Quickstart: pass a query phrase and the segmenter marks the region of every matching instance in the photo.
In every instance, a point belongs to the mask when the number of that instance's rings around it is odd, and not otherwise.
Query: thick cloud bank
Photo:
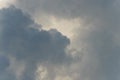
[[[44,62],[48,62],[52,64],[58,64],[63,63],[69,60],[69,56],[68,58],[65,52],[66,47],[68,46],[70,42],[68,38],[67,37],[62,35],[61,33],[54,29],[52,29],[48,31],[43,30],[40,25],[37,25],[30,17],[30,16],[24,13],[19,9],[16,8],[12,6],[8,7],[10,8],[5,8],[1,10],[0,11],[0,49],[1,55],[3,55],[5,56],[0,56],[0,72],[4,69],[5,69],[11,65],[9,61],[6,57],[9,57],[15,58],[15,59],[18,63],[18,65],[21,60],[24,64],[25,65],[24,70],[21,75],[20,80],[35,80],[35,72],[37,68],[37,65]],[[15,78],[15,73],[14,75],[9,69],[5,72],[4,70],[4,74],[0,75],[0,79],[3,80],[17,80],[17,79],[13,79],[13,74]],[[18,72],[17,70],[16,72]]]
[[[120,1],[118,0],[16,0],[16,1],[15,5],[25,11],[30,13],[34,18],[34,14],[41,15],[40,13],[43,13],[45,17],[47,15],[59,18],[66,19],[70,19],[79,18],[83,23],[79,22],[81,23],[80,28],[77,29],[75,33],[76,33],[76,40],[74,44],[75,45],[76,45],[78,50],[83,50],[82,54],[83,53],[82,60],[74,61],[72,68],[68,68],[68,72],[67,74],[75,73],[70,76],[70,80],[120,80],[120,25]],[[9,79],[14,80],[14,75],[10,75],[12,71],[9,71],[9,66],[11,67],[9,60],[7,56],[11,56],[16,58],[17,61],[23,61],[25,68],[24,68],[21,76],[20,79],[25,80],[34,80],[35,78],[34,72],[35,72],[37,67],[36,64],[46,62],[51,63],[46,67],[50,69],[49,70],[50,76],[49,74],[49,79],[54,80],[58,80],[59,80],[59,76],[55,79],[54,76],[55,74],[50,72],[56,72],[52,69],[51,64],[61,63],[68,60],[69,59],[65,54],[64,50],[67,46],[69,44],[69,40],[65,37],[55,30],[51,30],[47,31],[40,29],[40,31],[36,29],[40,26],[36,24],[29,17],[29,15],[24,14],[19,10],[15,8],[11,7],[11,8],[1,10],[0,13],[0,28],[1,32],[0,37],[0,44],[1,54],[8,55],[5,57],[0,59],[7,60],[4,62],[0,62],[3,66],[0,67],[4,70],[1,70],[5,72],[0,77],[3,80],[7,80]],[[59,69],[63,72],[66,70]],[[78,51],[78,55],[82,55]],[[5,75],[9,77],[8,79],[5,76]],[[64,72],[60,74],[64,75]]]
[[[78,47],[76,48],[81,49],[81,46],[84,50],[85,49],[84,58],[82,58],[82,63],[81,61],[80,66],[82,67],[78,68],[78,70],[80,74],[78,80],[119,80],[120,78],[120,35],[120,12],[119,7],[120,9],[120,1],[118,0],[33,0],[17,0],[17,3],[15,3],[23,9],[33,14],[35,14],[31,12],[42,12],[53,16],[62,18],[67,19],[65,18],[70,19],[79,18],[84,21],[81,27],[84,29],[84,32],[80,30],[81,28],[76,31],[77,37],[76,43]],[[27,3],[29,3],[28,5],[24,5]],[[82,38],[81,36],[82,34]]]

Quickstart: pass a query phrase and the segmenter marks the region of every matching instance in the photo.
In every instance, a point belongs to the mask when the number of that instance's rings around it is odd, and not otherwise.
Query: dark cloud
[[[17,61],[23,61],[25,64],[25,69],[21,77],[21,80],[35,80],[35,72],[37,68],[37,65],[44,62],[50,62],[48,63],[59,65],[57,64],[63,63],[67,61],[69,61],[69,56],[68,58],[65,52],[66,47],[69,45],[70,41],[67,37],[62,35],[61,33],[54,29],[48,30],[49,31],[44,30],[31,19],[30,16],[24,13],[19,9],[18,9],[13,6],[8,7],[10,8],[5,8],[1,10],[0,11],[0,26],[1,30],[0,34],[0,48],[1,52],[3,52],[5,56],[10,56],[14,57]],[[9,65],[8,59],[0,57],[0,70],[4,68]],[[3,78],[1,77],[0,77],[1,80]],[[6,80],[8,79],[4,79],[2,80]],[[38,29],[39,27],[39,31]],[[6,76],[7,78],[7,75]]]
[[[119,8],[120,3],[119,0],[75,0],[31,0],[16,0],[19,2],[16,4],[26,11],[31,12],[29,13],[34,14],[37,12],[42,12],[46,14],[52,15],[58,17],[66,19],[69,18],[73,19],[74,18],[78,18],[82,19],[84,23],[82,26],[84,28],[88,27],[86,31],[83,33],[80,32],[80,29],[77,30],[79,31],[76,31],[78,35],[76,43],[79,46],[78,49],[82,48],[80,47],[82,46],[87,45],[87,47],[85,46],[85,50],[86,50],[84,54],[87,57],[83,58],[82,57],[83,64],[81,64],[82,68],[77,69],[80,70],[80,76],[78,80],[119,80],[120,70],[119,70],[120,65],[119,60],[120,62],[120,45],[119,38],[120,32],[119,34],[120,28],[119,29],[120,23],[120,13]],[[25,3],[29,3],[28,5],[24,5]],[[81,34],[84,36],[79,36]]]
[[[36,27],[34,22],[28,17],[30,16],[25,16],[25,14],[20,11],[22,10],[19,10],[13,7],[9,7],[11,8],[1,10],[1,17],[3,17],[1,21],[2,32],[1,41],[1,50],[5,52],[5,53],[9,55],[9,54],[14,56],[18,58],[16,59],[31,59],[31,57],[34,57],[34,59],[45,60],[50,59],[54,61],[55,57],[57,60],[58,58],[60,59],[65,57],[65,53],[64,50],[66,46],[70,43],[68,39],[59,32],[58,31],[53,29],[48,31],[43,30],[41,29],[40,31],[34,28]]]
[[[5,71],[6,68],[9,67],[9,59],[6,57],[2,55],[0,57],[0,70],[1,72],[0,73],[4,71]]]
[[[8,70],[10,66],[10,62],[9,58],[5,55],[1,54],[3,55],[0,55],[0,79],[3,80],[15,80],[15,75],[11,72]]]
[[[120,3],[119,0],[17,0],[16,5],[18,7],[19,7],[25,11],[29,12],[32,15],[41,13],[45,13],[45,14],[67,19],[79,18],[83,20],[84,24],[81,26],[84,28],[89,27],[85,31],[84,33],[80,33],[80,29],[79,28],[77,32],[78,38],[77,36],[76,44],[78,45],[78,49],[81,49],[81,45],[86,50],[82,59],[82,61],[79,66],[81,67],[77,69],[79,76],[78,80],[119,80],[120,70],[119,72],[120,62],[119,64],[120,58],[120,41],[120,32],[119,34],[120,28],[119,29],[120,23],[120,14],[119,7]],[[23,80],[27,79],[32,80],[33,77],[34,79],[33,72],[34,74],[36,65],[36,61],[53,61],[60,62],[64,59],[66,59],[64,54],[53,54],[56,53],[64,53],[64,49],[69,42],[65,37],[55,30],[51,30],[47,31],[43,30],[39,31],[35,29],[26,27],[23,27],[32,25],[30,23],[34,24],[35,23],[27,18],[28,23],[25,23],[24,22],[25,18],[22,23],[24,23],[23,26],[24,25],[22,28],[16,27],[13,30],[13,27],[8,29],[7,26],[11,25],[15,26],[11,23],[11,19],[2,14],[1,19],[3,15],[4,16],[5,16],[5,20],[3,16],[4,21],[0,23],[4,24],[5,26],[2,31],[2,35],[4,35],[1,39],[2,50],[6,53],[12,54],[13,56],[17,57],[18,60],[26,60],[29,62],[35,63],[33,67],[32,64],[28,63],[25,65],[30,65],[25,71],[24,73]],[[18,17],[14,19],[16,21],[20,18]],[[9,25],[6,21],[10,20]],[[42,56],[39,56],[38,52],[42,52],[39,54]],[[55,57],[51,56],[49,55],[56,55]],[[15,11],[11,11],[7,13],[14,12]],[[21,19],[19,22],[21,26],[21,24]],[[29,57],[27,54],[24,53],[29,53]],[[84,36],[79,36],[81,34]],[[61,57],[56,57],[59,55]],[[42,53],[46,53],[47,54],[42,54]],[[40,45],[38,44],[42,44],[42,46]],[[38,50],[38,46],[40,47]],[[29,77],[31,75],[33,75],[33,76]],[[36,52],[33,54],[31,53]],[[37,42],[35,43],[32,42]],[[82,43],[83,45],[80,44]],[[12,45],[13,47],[10,46]]]

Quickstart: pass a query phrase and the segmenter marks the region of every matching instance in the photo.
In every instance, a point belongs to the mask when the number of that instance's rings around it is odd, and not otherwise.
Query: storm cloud
[[[32,17],[32,18],[41,16],[41,14],[45,16],[53,16],[62,19],[66,20],[78,18],[80,19],[80,24],[81,24],[74,33],[77,35],[73,44],[77,46],[76,49],[80,50],[80,53],[79,51],[77,55],[79,55],[83,54],[82,58],[80,60],[78,59],[71,64],[75,64],[71,67],[73,68],[66,67],[64,68],[68,70],[68,75],[70,74],[71,79],[76,80],[119,80],[120,78],[120,22],[120,9],[119,11],[120,5],[120,1],[118,0],[16,0],[15,6],[21,8],[24,12],[28,12]],[[47,31],[42,29],[42,26],[41,26],[37,24],[32,20],[31,20],[30,16],[13,7],[11,7],[7,9],[2,9],[0,12],[0,26],[1,31],[0,38],[0,45],[1,52],[5,55],[15,57],[17,61],[21,61],[25,62],[25,71],[23,71],[21,78],[23,80],[32,80],[36,79],[34,74],[37,68],[37,64],[48,62],[49,63],[47,66],[48,70],[50,74],[48,79],[55,80],[55,73],[50,73],[55,71],[53,69],[55,65],[56,64],[65,63],[66,61],[70,61],[69,57],[65,55],[65,48],[70,44],[70,40],[59,32],[57,30],[53,29]],[[4,62],[0,62],[4,67],[4,69],[1,65],[1,69],[5,70],[10,66],[8,61]],[[9,75],[9,73],[6,74],[12,77],[13,79],[13,75]],[[51,64],[55,64],[52,66],[52,70],[51,68]],[[6,61],[6,58],[2,58],[5,59]],[[83,51],[81,51],[82,48]]]
[[[35,80],[35,73],[37,69],[38,64],[45,62],[48,62],[54,65],[57,64],[55,65],[61,64],[67,61],[69,61],[69,57],[66,56],[65,50],[70,43],[70,41],[67,37],[62,35],[61,33],[54,29],[49,30],[47,31],[42,29],[42,26],[37,24],[32,20],[28,14],[24,13],[19,9],[18,9],[13,6],[8,7],[10,8],[4,8],[0,10],[0,29],[1,27],[0,36],[0,50],[2,53],[0,54],[6,55],[4,56],[15,58],[16,62],[19,63],[20,61],[24,63],[25,67],[24,66],[24,70],[20,78],[20,80]],[[10,65],[9,60],[3,57],[0,57],[0,71]],[[9,80],[7,79],[13,80],[13,79],[9,79],[13,77],[13,76],[8,77],[8,79],[6,78],[9,71],[4,74],[6,77],[5,79],[1,78],[4,76],[0,76],[0,79],[5,80]],[[11,73],[9,74],[13,74],[16,77],[15,74]],[[16,80],[18,79],[15,79]]]
[[[120,12],[119,10],[120,6],[120,1],[118,0],[74,0],[34,0],[36,1],[30,0],[17,0],[17,5],[23,9],[23,10],[27,11],[32,14],[36,14],[36,12],[42,12],[46,14],[54,16],[59,18],[68,19],[80,18],[83,22],[82,26],[81,25],[79,29],[76,30],[77,37],[75,43],[77,45],[77,49],[81,49],[81,47],[84,48],[85,52],[84,53],[84,57],[82,58],[82,62],[79,63],[81,67],[79,68],[78,69],[78,70],[80,74],[78,80],[119,80],[120,70],[119,72],[120,62],[119,64],[120,58],[120,43],[119,39],[120,23],[119,25],[120,19]],[[81,31],[81,27],[83,28],[84,31]],[[27,5],[25,5],[25,3],[30,3]],[[82,33],[82,37],[81,35]],[[85,44],[85,48],[84,46]]]

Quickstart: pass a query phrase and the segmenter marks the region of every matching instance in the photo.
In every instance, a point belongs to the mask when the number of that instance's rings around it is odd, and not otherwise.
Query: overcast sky
[[[120,0],[0,0],[0,80],[120,80],[120,23]]]

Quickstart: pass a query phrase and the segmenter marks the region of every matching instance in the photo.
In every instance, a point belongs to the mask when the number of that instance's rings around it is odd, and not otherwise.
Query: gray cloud
[[[15,80],[15,76],[12,72],[8,71],[8,70],[10,66],[10,62],[9,58],[5,55],[1,54],[3,55],[0,55],[0,79],[3,80]]]
[[[5,71],[5,70],[9,65],[9,59],[8,58],[4,56],[0,56],[0,70],[1,72],[0,73],[4,71]]]
[[[80,75],[81,76],[77,79],[80,80],[119,80],[120,71],[119,70],[120,65],[119,61],[120,55],[120,44],[119,39],[120,41],[119,35],[120,27],[119,29],[120,23],[119,25],[120,19],[120,13],[119,8],[120,2],[116,0],[72,0],[29,0],[18,0],[18,5],[26,11],[30,12],[31,14],[35,14],[37,12],[43,12],[43,13],[51,15],[62,18],[69,18],[73,19],[74,18],[78,18],[83,19],[84,24],[81,26],[84,28],[88,27],[88,28],[84,33],[80,33],[80,29],[76,32],[78,35],[76,43],[78,45],[78,49],[82,48],[80,47],[86,45],[88,46],[86,48],[85,46],[86,53],[84,53],[85,56],[82,61],[83,61],[81,64],[81,68],[78,68]],[[25,3],[29,3],[28,5],[24,5]],[[79,36],[81,34],[84,36]],[[31,12],[36,12],[35,13],[33,13]],[[82,43],[83,45],[80,44]]]
[[[1,47],[2,51],[6,52],[8,54],[12,54],[12,55],[17,57],[17,59],[26,59],[31,58],[31,56],[35,58],[36,59],[47,60],[48,58],[53,60],[54,62],[54,56],[61,59],[60,57],[64,58],[63,57],[65,56],[64,50],[66,46],[70,43],[68,39],[59,32],[58,31],[53,29],[48,31],[43,30],[41,29],[40,31],[36,29],[35,30],[35,24],[29,17],[29,16],[24,15],[21,11],[16,9],[17,8],[11,7],[10,8],[1,10],[1,17],[3,17],[1,21],[2,32],[1,41]],[[16,20],[14,21],[10,20],[12,19]],[[34,28],[32,28],[33,26]]]
[[[16,6],[19,7],[33,15],[37,13],[43,13],[58,17],[67,19],[69,18],[73,19],[74,18],[79,18],[84,20],[84,24],[81,26],[84,28],[88,27],[88,28],[84,33],[80,33],[80,30],[76,31],[78,35],[76,42],[77,45],[80,50],[81,46],[87,45],[87,47],[85,46],[85,50],[84,56],[80,65],[79,64],[80,68],[78,68],[78,74],[80,74],[78,79],[76,80],[119,80],[120,71],[119,70],[120,65],[119,61],[120,51],[120,44],[119,40],[120,40],[119,34],[120,28],[119,29],[120,24],[119,23],[120,19],[119,14],[120,16],[119,5],[119,0],[92,0],[17,0]],[[56,31],[52,30],[48,31],[41,30],[43,31],[38,32],[46,36],[44,36],[41,41],[44,41],[41,43],[48,42],[47,44],[51,43],[49,39],[50,36],[50,38],[52,37],[53,43],[56,44],[55,49],[57,51],[56,47],[58,47],[58,48],[63,50],[65,46],[64,43],[62,46],[58,46],[59,44],[54,43],[54,42],[59,41],[59,39],[57,36],[61,37],[59,33],[54,35],[56,36],[54,37],[48,35],[56,33]],[[32,55],[35,59],[35,61],[40,60],[38,55],[36,59],[36,57],[37,53],[33,55],[31,53],[31,45],[37,46],[37,44],[32,44],[32,42],[31,42],[33,39],[24,38],[23,41],[27,39],[28,39],[28,43],[30,42],[31,44],[27,45],[25,44],[21,49],[21,46],[19,50],[15,50],[15,51],[14,54],[17,58],[18,59],[26,59],[31,61],[29,56],[26,55],[21,53],[19,57],[17,56],[19,55],[15,53],[17,51],[19,52],[24,50],[23,47],[28,47],[28,51],[25,48],[25,52],[30,51],[30,55]],[[22,32],[23,33],[17,32],[16,32],[18,37],[21,39],[17,40],[22,40],[20,35],[25,34],[28,36],[31,32],[32,31],[36,31],[31,34],[35,37],[35,42],[37,42],[37,40],[35,36],[37,34],[36,30],[32,28],[32,30],[30,29],[26,31],[26,27],[24,31],[28,33],[27,34]],[[28,79],[29,75],[33,74],[35,67],[37,66],[32,66],[24,72],[25,76],[23,76],[23,80]],[[13,50],[16,46],[13,49],[8,46],[6,47],[5,45],[4,49],[7,48],[9,49],[7,50],[13,54],[11,50]],[[5,43],[9,41],[3,41],[6,40],[10,40],[8,39],[2,38],[3,40],[2,44],[6,45],[7,44]],[[22,41],[18,41],[16,45],[21,45]],[[42,60],[46,60],[46,59],[45,55],[41,54],[43,55]],[[83,34],[85,36],[79,36],[79,34]],[[54,57],[50,58],[50,57],[47,59],[52,59],[53,61]],[[30,74],[26,73],[30,70],[34,70],[28,73]],[[44,48],[40,48],[40,50],[44,50]],[[49,52],[49,45],[47,48]],[[28,26],[29,25],[29,21],[27,25]],[[13,43],[14,42],[9,42],[9,43]],[[44,46],[46,47],[46,43]],[[57,58],[59,57],[55,57],[55,59]],[[9,39],[12,41],[11,38]],[[83,45],[79,44],[82,43]],[[60,41],[62,41],[61,38]],[[30,65],[29,62],[28,65]],[[32,38],[34,37],[29,37]],[[45,40],[47,39],[48,41]],[[65,43],[67,42],[62,42]],[[34,59],[33,62],[34,64]]]
[[[117,3],[113,2],[112,4],[108,5],[106,5],[105,9],[103,6],[103,9],[101,4],[101,7],[103,11],[100,11],[99,15],[98,16],[94,15],[91,16],[91,14],[89,15],[88,13],[88,16],[90,16],[95,20],[90,21],[90,26],[86,21],[84,26],[83,24],[83,27],[88,27],[88,30],[86,30],[85,35],[82,39],[78,34],[77,42],[75,43],[79,44],[78,41],[81,41],[81,43],[86,44],[87,44],[87,53],[85,53],[87,57],[88,58],[83,60],[87,60],[82,64],[83,67],[80,72],[81,74],[80,79],[84,80],[88,79],[89,80],[119,80],[120,70],[119,72],[120,62],[119,64],[120,58],[120,51],[119,38],[115,38],[120,36],[118,36],[120,33],[119,34],[120,29],[119,26],[120,26],[119,22],[120,20],[120,16],[119,18],[120,12],[118,10],[119,7],[114,5]],[[92,9],[95,11],[97,10]]]
[[[0,26],[1,30],[0,34],[0,51],[4,53],[5,56],[11,56],[15,58],[18,62],[22,60],[25,64],[25,68],[20,79],[21,80],[35,80],[35,73],[37,69],[37,65],[44,62],[48,62],[54,65],[57,65],[61,63],[66,63],[64,62],[69,61],[70,57],[67,57],[66,53],[65,52],[66,47],[70,44],[70,40],[65,36],[64,36],[59,32],[57,30],[53,29],[47,31],[42,29],[41,25],[37,25],[30,17],[30,16],[24,13],[19,9],[18,9],[13,6],[8,7],[10,8],[5,8],[1,10],[0,11]],[[8,60],[5,58],[0,57],[0,71],[8,66],[9,66],[9,60]],[[4,80],[13,80],[14,79],[9,79],[13,77],[9,75],[13,73],[9,71],[4,74],[5,75],[0,76],[0,79]],[[4,79],[4,76],[6,76],[6,78]],[[15,74],[12,75],[16,76],[15,75]],[[39,28],[40,30],[37,29]],[[7,76],[8,74],[8,78]],[[15,80],[17,80],[16,78]]]
[[[91,34],[86,38],[84,39],[87,41],[83,41],[83,43],[88,44],[87,50],[85,54],[88,56],[85,63],[82,64],[83,68],[81,68],[81,72],[79,72],[83,74],[80,77],[80,79],[86,80],[84,79],[93,80],[102,80],[100,79],[105,80],[119,80],[119,78],[118,78],[120,73],[119,69],[120,65],[119,60],[120,62],[120,53],[119,55],[120,49],[120,45],[116,44],[115,40],[117,40],[114,37],[115,35],[113,31],[112,32],[109,30],[106,30],[102,28],[103,29],[94,30],[88,34]],[[108,28],[110,29],[110,27]]]
[[[31,0],[17,0],[16,5],[24,10],[29,12],[30,13],[35,14],[40,12],[44,12],[43,13],[59,17],[66,18],[74,18],[79,17],[83,18],[85,17],[89,17],[94,16],[92,17],[103,15],[101,14],[105,12],[104,11],[106,12],[109,7],[110,10],[111,5],[116,1],[110,0],[33,0],[35,1]],[[25,4],[28,3],[27,5]]]

